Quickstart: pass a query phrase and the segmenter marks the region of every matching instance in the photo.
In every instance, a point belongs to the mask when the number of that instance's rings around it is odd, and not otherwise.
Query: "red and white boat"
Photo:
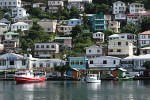
[[[42,82],[46,81],[46,73],[44,72],[33,72],[32,70],[29,70],[25,71],[20,71],[16,72],[14,77],[16,82],[19,83],[24,83],[37,82]]]

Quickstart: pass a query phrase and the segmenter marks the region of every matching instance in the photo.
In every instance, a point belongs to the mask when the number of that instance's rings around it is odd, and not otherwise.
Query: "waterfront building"
[[[0,55],[0,70],[14,69],[18,70],[16,69],[22,69],[37,68],[47,68],[45,67],[53,68],[55,66],[60,66],[66,63],[67,62],[60,59],[45,59],[33,58],[31,54],[27,54],[23,55],[11,53],[5,53],[7,54]]]
[[[68,60],[68,64],[70,68],[71,66],[71,69],[84,70],[88,67],[88,62],[87,64],[88,59],[85,57],[69,57]]]
[[[34,46],[35,44],[34,53],[34,57],[39,58],[48,58],[46,59],[50,58],[48,59],[52,58],[50,59],[55,58],[53,59],[57,58],[60,58],[59,51],[59,44],[57,43],[52,42],[54,43],[47,43],[43,42],[45,43],[35,43]]]

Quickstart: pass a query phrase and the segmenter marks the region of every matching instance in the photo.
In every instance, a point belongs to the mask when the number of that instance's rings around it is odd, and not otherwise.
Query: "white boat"
[[[97,74],[87,74],[86,78],[86,82],[89,83],[100,83],[101,81]]]

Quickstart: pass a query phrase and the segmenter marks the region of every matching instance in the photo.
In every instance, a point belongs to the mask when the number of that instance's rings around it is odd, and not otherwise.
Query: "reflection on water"
[[[150,100],[150,95],[149,97],[150,89],[150,81],[103,81],[99,84],[95,83],[89,83],[78,81],[49,81],[40,83],[20,84],[15,84],[15,82],[13,81],[0,81],[0,100]]]

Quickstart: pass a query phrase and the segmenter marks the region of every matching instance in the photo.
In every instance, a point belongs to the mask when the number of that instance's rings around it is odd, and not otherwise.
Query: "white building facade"
[[[93,39],[97,45],[98,44],[105,42],[104,41],[104,33],[101,32],[97,32],[93,34]]]
[[[139,13],[140,11],[144,11],[145,10],[144,5],[145,4],[135,3],[131,3],[129,6],[129,13],[132,14]]]
[[[139,42],[140,46],[149,46],[150,44],[150,31],[144,31],[146,32],[139,33]]]
[[[11,25],[11,31],[17,31],[19,28],[21,31],[28,30],[29,30],[29,24],[22,22],[18,22]]]
[[[126,6],[124,2],[118,1],[116,2],[114,2],[113,5],[113,14],[124,13],[125,13],[126,9]]]
[[[4,9],[2,8],[8,8],[12,9],[17,7],[21,7],[21,0],[0,0],[0,8]]]

